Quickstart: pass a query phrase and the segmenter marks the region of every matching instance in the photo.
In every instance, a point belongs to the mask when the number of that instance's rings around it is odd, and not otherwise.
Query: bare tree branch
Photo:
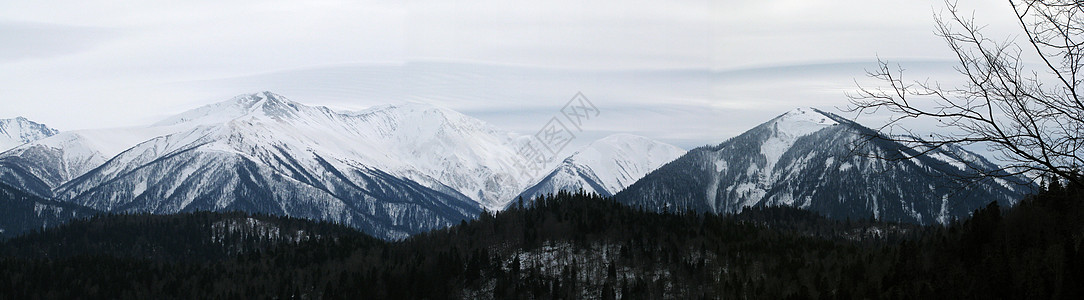
[[[882,87],[872,88],[860,85],[855,93],[848,93],[852,106],[848,109],[863,115],[885,110],[894,116],[880,129],[877,138],[887,139],[920,149],[913,153],[895,158],[908,159],[927,154],[950,145],[981,144],[998,153],[998,158],[1009,163],[997,172],[977,172],[975,178],[1027,175],[1046,177],[1053,175],[1079,185],[1084,184],[1076,174],[1084,164],[1084,101],[1080,100],[1081,71],[1084,67],[1084,1],[1062,0],[1008,0],[1025,41],[1006,39],[1001,41],[985,36],[973,17],[964,17],[955,1],[946,1],[946,11],[936,15],[936,33],[955,54],[957,62],[955,69],[965,80],[964,85],[946,88],[935,82],[903,80],[904,69],[879,59],[878,69],[867,71],[868,76],[882,82]],[[892,135],[889,129],[898,129],[900,122],[911,119],[932,120],[953,133],[933,134],[920,138],[906,129],[907,135]],[[1033,56],[1041,62],[1039,69],[1032,69],[1023,61]]]

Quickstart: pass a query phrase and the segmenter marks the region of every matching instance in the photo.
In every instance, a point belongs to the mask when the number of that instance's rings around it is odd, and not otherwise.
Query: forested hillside
[[[0,240],[20,235],[32,231],[63,224],[75,219],[86,218],[101,213],[92,209],[74,204],[45,199],[9,186],[0,182]]]
[[[671,212],[662,214],[640,211],[597,196],[563,193],[495,214],[484,214],[477,220],[393,242],[377,240],[340,226],[274,217],[203,213],[172,216],[123,216],[101,217],[7,241],[3,247],[6,258],[0,259],[0,294],[18,298],[104,298],[299,299],[337,298],[394,299],[589,299],[685,299],[872,298],[895,299],[934,298],[1077,298],[1080,294],[1084,205],[1081,189],[1056,186],[1007,210],[992,204],[969,220],[930,227],[881,223],[866,220],[834,221],[792,208],[760,208],[729,216]]]

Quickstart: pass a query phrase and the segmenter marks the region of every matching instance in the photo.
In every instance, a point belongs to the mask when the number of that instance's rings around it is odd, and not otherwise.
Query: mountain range
[[[499,211],[518,201],[556,192],[582,190],[606,196],[614,195],[625,204],[660,210],[688,209],[716,213],[740,212],[743,207],[785,205],[811,209],[834,218],[870,217],[924,224],[965,216],[980,202],[991,200],[1011,202],[1027,192],[1028,183],[1007,178],[961,188],[938,179],[960,174],[953,159],[967,159],[982,168],[993,169],[997,166],[961,148],[946,148],[927,157],[900,163],[849,155],[845,147],[874,131],[845,119],[813,109],[800,109],[783,115],[719,145],[688,151],[643,137],[619,134],[600,139],[571,155],[538,178],[519,178],[515,160],[523,159],[517,151],[532,137],[505,131],[449,109],[422,104],[376,106],[362,111],[336,111],[325,107],[307,106],[270,92],[259,92],[190,110],[148,126],[62,132],[36,136],[0,154],[0,182],[27,195],[95,212],[171,214],[198,211],[244,211],[329,221],[351,226],[382,239],[397,239],[477,217],[483,210]],[[862,148],[880,154],[912,150],[889,142],[875,141]]]
[[[517,177],[514,161],[521,158],[516,150],[528,137],[496,129],[483,122],[447,109],[421,104],[387,105],[356,112],[339,112],[323,107],[306,106],[270,92],[261,92],[194,109],[144,127],[72,131],[22,145],[0,154],[0,181],[37,196],[108,212],[146,212],[162,214],[196,211],[246,211],[332,221],[353,226],[379,237],[393,239],[475,218],[482,210],[496,211],[504,208],[531,183]],[[629,160],[623,166],[637,170],[644,168]],[[625,177],[626,185],[637,178]]]

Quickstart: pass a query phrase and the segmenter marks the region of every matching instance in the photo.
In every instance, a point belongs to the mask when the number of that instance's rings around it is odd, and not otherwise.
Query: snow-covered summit
[[[794,137],[804,136],[828,127],[841,124],[835,118],[829,114],[814,108],[801,107],[790,111],[774,119],[770,122],[779,134]]]
[[[566,161],[575,164],[590,167],[603,185],[610,194],[618,192],[658,167],[685,154],[685,150],[669,144],[641,136],[626,134],[614,134],[596,141],[569,157]]]
[[[813,108],[797,108],[781,115],[768,122],[757,127],[767,131],[768,135],[761,145],[761,153],[767,161],[764,170],[772,171],[780,159],[793,145],[800,138],[830,127],[840,125],[835,116]]]
[[[684,149],[645,137],[628,134],[615,134],[595,141],[567,158],[553,170],[519,195],[528,200],[540,195],[554,193],[561,190],[574,191],[581,189],[607,196],[615,194],[641,178],[648,173],[686,153]]]
[[[294,117],[303,110],[319,113],[331,113],[329,108],[318,106],[310,107],[288,99],[283,96],[267,91],[257,93],[240,95],[225,101],[211,104],[187,111],[158,122],[153,126],[171,126],[181,124],[186,124],[193,126],[224,123],[247,116],[262,116],[280,119]]]
[[[452,188],[478,202],[489,210],[499,210],[526,186],[526,182],[515,176],[519,171],[513,163],[520,158],[515,146],[518,137],[515,133],[498,129],[485,122],[442,107],[427,104],[411,103],[398,105],[382,105],[358,112],[347,113],[358,122],[364,123],[358,130],[365,130],[370,143],[375,143],[380,151],[392,154],[391,161],[381,164],[384,168],[416,181],[425,183],[435,181]]]
[[[11,119],[0,119],[0,153],[17,146],[52,136],[58,133],[58,131],[45,125],[31,121],[23,117],[18,117]]]

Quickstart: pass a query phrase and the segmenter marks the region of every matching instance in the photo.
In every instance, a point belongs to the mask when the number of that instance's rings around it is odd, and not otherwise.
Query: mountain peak
[[[813,108],[805,107],[800,107],[783,114],[769,122],[777,134],[794,137],[798,137],[807,135],[828,127],[839,125],[838,117],[828,113]]]
[[[656,157],[650,157],[654,154],[658,154],[664,157],[661,160],[669,161],[685,153],[684,149],[649,138],[637,135],[622,133],[607,136],[598,140],[594,141],[584,148],[570,156],[565,160],[576,160],[605,161],[612,158],[627,158],[638,157],[645,159],[654,161],[659,159]],[[681,153],[676,156],[671,155],[674,153]]]
[[[622,133],[618,133],[616,134],[612,134],[602,138],[592,143],[607,143],[611,144],[618,143],[643,142],[656,142],[649,138],[642,136],[632,134]]]
[[[304,105],[294,102],[280,95],[265,90],[264,92],[258,93],[257,97],[261,99],[255,103],[250,111],[261,110],[264,115],[274,118],[283,118],[295,115],[299,112],[300,107],[305,107]]]
[[[839,124],[836,118],[839,118],[833,114],[829,113],[810,107],[799,107],[785,113],[777,118],[777,121],[792,122],[804,122],[829,126]]]
[[[167,126],[188,123],[195,125],[201,125],[227,122],[242,117],[250,115],[260,115],[270,117],[274,119],[282,119],[296,115],[299,111],[310,107],[290,100],[284,96],[268,91],[264,91],[256,93],[238,95],[226,101],[211,104],[187,111],[154,124],[156,126]]]
[[[567,158],[547,175],[519,195],[524,198],[530,200],[540,195],[554,193],[561,191],[575,191],[581,189],[607,196],[615,194],[657,168],[685,154],[684,149],[645,137],[629,134],[614,134],[595,141]]]
[[[58,131],[45,125],[31,121],[26,118],[20,116],[12,119],[0,119],[0,152],[5,151],[17,146],[55,135],[59,132]]]
[[[249,112],[256,112],[261,110],[270,116],[279,115],[291,110],[296,111],[302,104],[292,101],[281,95],[268,91],[263,91],[257,93],[242,95],[236,97],[226,102],[231,102],[243,108]]]

